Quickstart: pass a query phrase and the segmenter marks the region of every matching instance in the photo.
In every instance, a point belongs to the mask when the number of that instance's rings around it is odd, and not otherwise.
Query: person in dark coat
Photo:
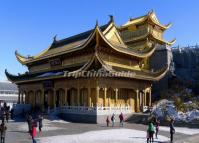
[[[11,118],[13,121],[14,115],[13,117],[14,113],[14,109],[12,108],[10,112]]]
[[[9,116],[9,111],[6,111],[6,120],[8,124]]]
[[[1,126],[0,124],[0,128],[1,142],[0,143],[5,143],[5,138],[7,127],[6,128],[5,123],[2,122]]]
[[[160,126],[160,122],[157,118],[155,125],[156,130],[155,134],[156,136],[156,140],[158,138],[159,126]]]
[[[4,123],[6,118],[6,114],[4,110],[2,116],[2,123]]]
[[[39,125],[39,132],[41,136],[43,124],[43,119],[42,115],[39,115],[38,119]]]
[[[175,129],[173,123],[174,125],[174,121],[175,120],[171,119],[170,123],[169,127],[170,125],[170,139],[171,143],[173,143],[173,136],[175,133]]]
[[[124,120],[124,116],[122,112],[121,113],[119,116],[120,122],[120,126],[123,127],[123,126],[124,122],[123,124]]]
[[[115,123],[116,118],[115,120],[115,115],[114,112],[111,118],[112,123],[112,127],[114,127]]]
[[[28,115],[27,120],[28,125],[29,133],[31,133],[32,127],[32,116],[30,115]]]
[[[106,122],[107,124],[107,126],[108,128],[110,123],[109,116],[107,116]]]

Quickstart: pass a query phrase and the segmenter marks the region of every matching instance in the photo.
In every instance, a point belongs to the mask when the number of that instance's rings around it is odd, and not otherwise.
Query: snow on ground
[[[45,131],[58,130],[63,128],[57,127],[56,128],[53,124],[52,126],[52,123],[71,123],[66,121],[65,121],[56,116],[49,116],[48,119],[44,119],[43,121],[43,125],[42,130]],[[28,131],[28,126],[27,122],[23,123],[22,125],[18,126],[18,128],[19,130]]]
[[[56,127],[51,124],[52,121],[51,121],[44,119],[43,126],[42,130],[45,131],[59,130],[63,128]],[[26,122],[22,124],[17,127],[19,129],[17,130],[24,131],[28,131],[28,125]]]
[[[44,121],[46,121],[46,122],[53,122],[53,123],[70,123],[70,122],[65,121],[56,116],[54,116],[52,115],[48,117],[49,120],[46,120],[44,119]],[[49,121],[50,120],[50,121]]]
[[[109,130],[104,130],[96,131],[92,131],[80,134],[70,135],[63,135],[57,136],[45,137],[40,139],[39,143],[66,143],[67,140],[67,143],[108,143],[145,143],[146,141],[146,132],[137,130],[127,129],[111,129]],[[155,139],[155,141],[160,141],[160,142],[167,141],[170,139],[164,136],[160,135],[159,134],[158,140]]]
[[[192,135],[199,134],[199,129],[190,128],[180,127],[175,127],[175,131],[178,133],[180,133],[188,135]],[[160,126],[160,131],[165,131],[170,132],[170,127]]]
[[[60,119],[53,120],[51,121],[44,119],[45,122],[50,123],[71,123]]]

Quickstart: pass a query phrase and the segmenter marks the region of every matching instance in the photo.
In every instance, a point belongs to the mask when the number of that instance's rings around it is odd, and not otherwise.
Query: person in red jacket
[[[36,128],[36,123],[37,122],[33,121],[31,133],[31,135],[33,143],[37,143],[36,142],[35,138],[37,133]]]

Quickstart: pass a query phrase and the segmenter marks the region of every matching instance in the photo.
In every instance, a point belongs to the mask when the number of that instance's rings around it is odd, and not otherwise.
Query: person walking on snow
[[[111,118],[112,123],[112,127],[114,127],[115,121],[115,115],[114,112]]]
[[[32,117],[33,116],[29,115],[27,117],[28,129],[30,134],[31,133],[32,127]]]
[[[107,124],[107,126],[108,128],[110,123],[109,116],[107,116],[106,122]]]
[[[119,116],[120,122],[120,127],[123,127],[124,121],[124,116],[122,112],[121,113]]]
[[[1,142],[0,143],[5,143],[5,138],[7,127],[6,127],[4,122],[2,122],[1,126],[0,124],[0,129],[1,141],[0,139]]]
[[[171,143],[173,143],[173,136],[175,133],[174,124],[173,126],[174,121],[175,120],[171,119],[170,124],[170,139]]]
[[[43,118],[42,115],[39,115],[38,119],[39,125],[39,132],[41,136],[42,133],[43,122]]]
[[[36,130],[36,123],[37,122],[33,121],[31,132],[32,141],[33,143],[37,143],[35,139],[37,131]]]
[[[10,113],[9,115],[9,111],[6,111],[6,120],[8,124],[9,117]]]
[[[156,134],[156,140],[158,137],[157,138],[158,135],[160,123],[157,119],[155,125],[156,131],[155,136]]]
[[[6,112],[4,111],[3,110],[2,119],[2,123],[6,122],[5,121],[6,116]]]
[[[149,139],[148,137],[147,142],[149,141],[150,143],[154,141],[153,135],[155,131],[154,126],[152,122],[149,122],[148,128],[147,131],[149,135]]]

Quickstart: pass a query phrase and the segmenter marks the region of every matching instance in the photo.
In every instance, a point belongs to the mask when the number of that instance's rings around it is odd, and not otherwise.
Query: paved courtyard
[[[72,123],[66,122],[62,120],[49,120],[45,119],[44,122],[43,132],[41,136],[37,133],[37,138],[38,143],[85,143],[85,142],[89,143],[93,142],[97,143],[99,142],[108,143],[112,142],[117,143],[139,143],[146,142],[146,130],[147,126],[139,124],[125,123],[125,127],[121,128],[118,123],[115,127],[106,127],[105,125],[93,124]],[[31,138],[27,132],[28,128],[27,123],[23,121],[12,121],[7,124],[8,128],[6,138],[6,143],[31,143]],[[199,129],[180,128],[176,128],[176,133],[174,138],[175,142],[182,143],[198,143],[199,137]],[[160,136],[154,142],[169,142],[169,127],[160,127]]]

